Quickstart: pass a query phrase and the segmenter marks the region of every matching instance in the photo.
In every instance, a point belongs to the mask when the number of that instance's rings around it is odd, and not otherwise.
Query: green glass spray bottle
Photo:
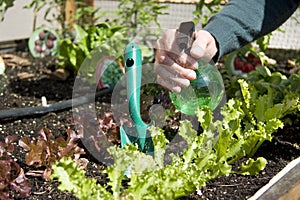
[[[186,88],[182,88],[181,93],[170,92],[169,95],[175,107],[180,111],[185,114],[190,116],[195,115],[195,112],[198,107],[208,106],[213,111],[220,103],[223,98],[225,91],[222,77],[220,73],[216,67],[209,63],[198,60],[198,67],[195,71],[197,76],[194,80],[190,81],[190,86]],[[193,34],[195,30],[194,22],[184,22],[180,24],[178,35],[177,38],[177,43],[180,49],[184,51],[188,54],[192,44],[193,40]]]

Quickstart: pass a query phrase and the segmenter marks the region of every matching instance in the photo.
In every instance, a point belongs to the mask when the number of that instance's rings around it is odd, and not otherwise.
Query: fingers
[[[182,87],[188,87],[190,83],[190,80],[194,80],[196,78],[196,74],[194,70],[198,69],[198,64],[197,60],[200,59],[204,61],[209,62],[217,52],[217,47],[216,42],[214,38],[209,32],[202,30],[199,31],[194,34],[195,39],[192,45],[189,55],[179,48],[176,42],[177,29],[169,29],[164,33],[163,37],[156,42],[155,47],[156,51],[154,69],[157,74],[157,79],[158,83],[170,90],[176,92],[180,92]]]
[[[159,84],[164,87],[172,91],[173,92],[179,93],[181,91],[181,87],[179,85],[175,85],[175,84],[167,80],[162,79],[158,74],[157,79],[158,84]]]
[[[171,83],[175,85],[177,85],[181,87],[188,87],[190,83],[189,79],[190,80],[192,80],[196,78],[196,73],[192,70],[186,69],[189,70],[191,75],[190,76],[189,78],[184,77],[179,73],[178,73],[174,70],[175,71],[170,71],[169,68],[169,66],[159,65],[155,65],[155,71],[163,80],[167,80]]]
[[[197,61],[193,58],[185,53],[181,50],[179,48],[175,42],[176,33],[176,29],[171,29],[166,32],[162,38],[157,41],[155,46],[156,50],[155,59],[154,69],[157,75],[157,80],[159,84],[168,89],[175,92],[179,92],[183,87],[189,87],[190,81],[196,78],[196,74],[194,70],[197,69],[198,65]]]
[[[166,65],[176,63],[180,66],[184,68],[186,68],[194,70],[198,68],[198,62],[193,58],[185,53],[184,51],[180,50],[176,44],[174,45],[167,44],[165,43],[169,41],[164,41],[164,37],[163,39],[158,40],[155,46],[156,50],[155,61],[157,63],[164,64]]]
[[[182,56],[176,63],[173,59],[173,54],[171,57],[166,52],[162,50],[158,50],[155,64],[154,65],[154,69],[157,75],[157,82],[164,87],[174,92],[180,92],[181,88],[188,87],[190,84],[190,80],[192,80],[196,78],[196,74],[194,70],[197,66],[193,65],[189,65],[188,57],[186,56]],[[184,63],[182,64],[177,64],[179,63]],[[185,66],[187,67],[182,67]]]
[[[185,78],[189,80],[192,80],[196,78],[196,74],[194,71],[196,68],[197,67],[192,65],[192,66],[187,64],[185,57],[181,58],[183,60],[176,61],[176,62],[165,52],[157,52],[158,58],[155,58],[159,61],[155,63],[155,72],[159,74],[164,78],[172,78],[172,76],[168,77],[168,75],[170,75],[179,76]],[[184,63],[182,64],[177,64],[179,63]],[[165,72],[167,75],[164,75]],[[185,66],[187,67],[182,67]]]

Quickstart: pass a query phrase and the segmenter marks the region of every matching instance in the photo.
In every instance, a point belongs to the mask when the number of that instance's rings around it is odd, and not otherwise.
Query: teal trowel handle
[[[129,111],[133,122],[136,127],[136,131],[137,131],[140,143],[141,148],[143,148],[145,143],[146,135],[148,124],[145,124],[142,119],[140,113],[140,93],[142,70],[142,55],[141,50],[137,44],[133,43],[129,43],[126,47],[124,53],[124,61],[127,79],[127,95],[129,103]]]
[[[142,119],[140,115],[140,89],[141,85],[142,67],[142,57],[141,50],[137,44],[131,43],[126,46],[124,54],[125,66],[127,82],[127,95],[129,103],[129,111],[132,119],[135,125],[142,126],[146,125],[145,124]]]

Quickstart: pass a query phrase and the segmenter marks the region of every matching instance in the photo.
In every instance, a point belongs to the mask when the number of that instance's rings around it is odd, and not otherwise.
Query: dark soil
[[[206,186],[196,193],[181,199],[247,199],[263,186],[276,174],[292,160],[296,158],[300,155],[300,124],[290,126],[286,126],[274,134],[273,142],[265,142],[255,155],[265,157],[268,161],[267,167],[259,174],[255,176],[251,176],[231,175],[227,177],[221,177],[208,182]],[[52,103],[72,98],[72,90],[74,79],[72,75],[65,81],[54,79],[53,77],[41,72],[41,69],[55,70],[55,62],[51,59],[32,59],[27,53],[19,54],[18,55],[27,57],[31,60],[32,64],[26,67],[7,67],[5,74],[7,76],[1,76],[1,85],[5,86],[0,88],[0,110],[37,106],[41,105],[41,97],[46,95],[48,103]],[[44,127],[49,128],[55,137],[66,135],[66,128],[70,126],[70,119],[72,115],[71,109],[66,109],[61,111],[40,115],[28,116],[15,119],[4,119],[0,121],[0,140],[3,141],[5,136],[16,134],[20,138],[23,136],[28,136],[32,138],[38,136],[37,132]],[[59,191],[57,187],[59,182],[53,181],[46,181],[40,177],[27,176],[32,188],[31,195],[25,199],[77,199],[69,193]],[[87,154],[83,156],[88,158],[89,162],[87,168],[87,176],[96,178],[100,182],[105,181],[99,172],[104,166]],[[16,149],[12,155],[16,162],[24,169],[25,173],[31,170],[38,170],[25,164],[25,151],[16,145]],[[34,75],[30,78],[19,78],[18,75],[22,72],[26,72]],[[104,103],[100,99],[96,105],[100,110]]]

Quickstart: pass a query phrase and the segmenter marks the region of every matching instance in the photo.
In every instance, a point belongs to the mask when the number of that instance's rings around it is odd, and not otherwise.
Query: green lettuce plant
[[[202,134],[198,134],[196,130],[193,130],[191,122],[186,120],[181,122],[179,133],[188,145],[181,154],[171,155],[172,159],[171,163],[164,163],[166,150],[168,142],[164,134],[164,131],[156,127],[150,127],[150,130],[155,148],[155,158],[142,153],[134,146],[128,146],[121,148],[114,146],[108,149],[115,161],[113,165],[106,168],[103,173],[107,174],[108,180],[107,185],[100,185],[94,182],[84,187],[79,184],[77,180],[85,180],[84,173],[77,168],[74,164],[65,164],[73,162],[65,160],[56,163],[53,169],[54,172],[51,178],[57,178],[60,182],[60,189],[73,192],[79,198],[81,197],[76,193],[84,193],[83,188],[93,188],[92,190],[97,192],[92,199],[116,199],[120,198],[127,199],[176,199],[200,189],[210,180],[220,176],[225,176],[234,173],[245,175],[254,175],[263,170],[267,163],[265,159],[261,157],[257,158],[252,157],[264,141],[271,141],[273,133],[285,124],[280,120],[287,114],[296,110],[299,111],[299,96],[287,95],[279,102],[273,102],[273,97],[272,89],[263,94],[259,93],[253,84],[241,79],[239,81],[241,93],[241,98],[230,99],[221,110],[222,120],[214,120],[211,112],[208,107],[200,108],[197,112],[197,116],[203,130]],[[130,179],[123,175],[130,165]],[[122,184],[125,179],[129,183],[125,186]],[[71,184],[73,189],[68,188]],[[244,162],[236,162],[241,160]],[[87,183],[92,182],[86,180]]]
[[[296,100],[300,98],[300,73],[293,74],[288,77],[279,72],[272,72],[266,67],[258,66],[255,71],[248,73],[247,77],[243,78],[245,81],[251,85],[250,90],[251,95],[254,99],[260,96],[266,95],[268,98],[265,97],[271,105],[277,104],[286,101],[286,102],[290,101],[291,104],[294,104]],[[224,75],[224,82],[227,93],[227,98],[242,98],[242,91],[238,88],[241,88],[237,80],[241,77],[233,76],[228,76]],[[286,123],[289,124],[297,123],[300,115],[299,109],[295,109],[289,110],[288,108],[288,112],[282,112],[280,119]],[[291,121],[291,117],[295,119]],[[257,104],[254,101],[253,104]]]

